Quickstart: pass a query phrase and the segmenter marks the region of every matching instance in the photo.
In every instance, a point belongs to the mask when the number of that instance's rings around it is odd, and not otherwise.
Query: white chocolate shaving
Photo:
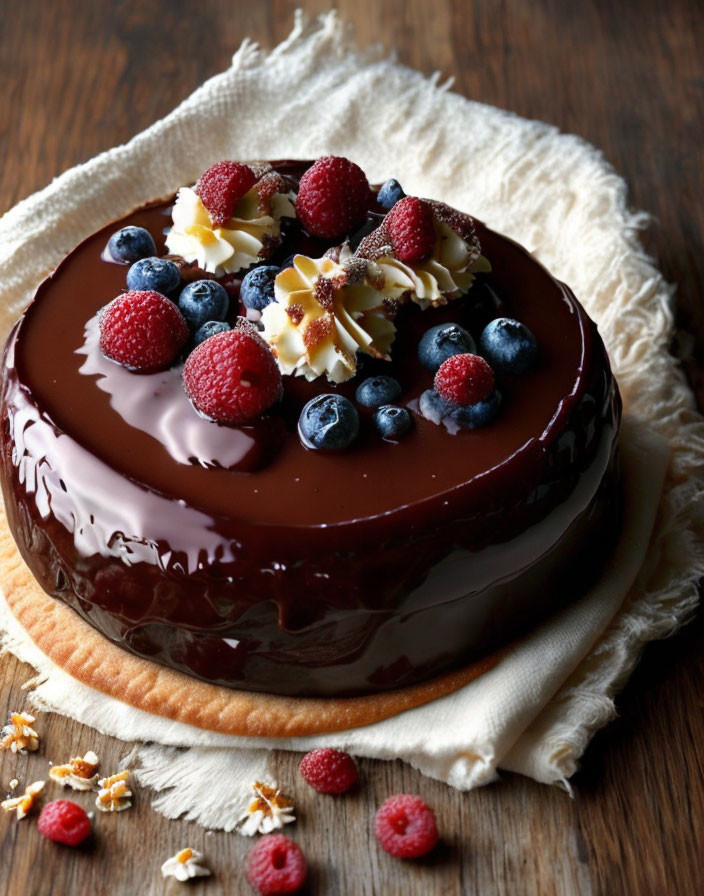
[[[17,753],[32,752],[37,750],[39,745],[39,736],[32,726],[35,721],[35,717],[27,713],[19,712],[10,714],[10,723],[3,727],[0,733],[0,749],[7,750]]]
[[[88,751],[84,757],[73,757],[67,764],[53,766],[49,772],[49,777],[55,782],[79,791],[88,791],[93,789],[98,780],[97,770],[99,763],[97,755],[92,751]]]
[[[24,794],[20,796],[7,799],[0,803],[0,808],[6,811],[11,811],[16,810],[16,815],[18,820],[22,820],[32,809],[36,796],[45,788],[45,781],[37,781],[27,787]]]
[[[132,806],[131,798],[132,794],[128,784],[130,772],[126,769],[112,776],[102,779],[98,783],[100,789],[96,798],[96,807],[103,812],[117,812],[125,810]]]

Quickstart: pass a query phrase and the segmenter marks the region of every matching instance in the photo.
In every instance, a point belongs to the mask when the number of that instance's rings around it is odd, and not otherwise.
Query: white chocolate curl
[[[330,382],[339,383],[351,378],[356,371],[356,357],[359,352],[386,359],[396,332],[391,320],[393,309],[384,294],[370,284],[366,276],[353,276],[345,264],[351,257],[349,251],[343,250],[340,263],[328,257],[312,259],[302,255],[295,256],[292,267],[281,272],[275,279],[275,301],[265,308],[262,315],[263,336],[272,348],[282,373],[305,376],[309,381],[325,373]]]
[[[280,237],[280,218],[285,217],[295,217],[295,210],[288,194],[276,193],[271,197],[270,214],[263,214],[259,207],[259,196],[255,185],[237,204],[233,216],[225,227],[214,227],[207,210],[193,188],[183,187],[179,189],[172,214],[173,226],[166,237],[166,246],[171,254],[180,256],[190,263],[194,262],[202,269],[217,276],[241,271],[262,260],[266,254],[266,242]]]

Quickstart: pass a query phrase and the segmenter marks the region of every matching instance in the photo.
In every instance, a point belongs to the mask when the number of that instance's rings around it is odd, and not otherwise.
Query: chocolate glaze
[[[494,269],[463,298],[440,310],[401,309],[393,362],[369,362],[363,374],[381,369],[398,376],[410,407],[433,379],[416,361],[420,333],[442,320],[457,320],[475,331],[481,319],[496,315],[496,296],[536,334],[541,360],[533,375],[499,382],[503,400],[500,418],[486,429],[454,435],[416,415],[413,432],[397,445],[381,441],[363,412],[361,440],[346,454],[327,456],[304,449],[295,432],[301,404],[323,390],[352,395],[360,377],[339,387],[286,377],[283,403],[255,426],[231,429],[198,418],[180,387],[180,368],[141,377],[102,359],[95,343],[95,314],[125,287],[125,267],[100,258],[111,232],[129,222],[148,228],[162,253],[170,204],[148,206],[88,238],[46,280],[7,343],[2,404],[2,483],[11,529],[28,564],[45,590],[64,600],[104,634],[137,653],[218,683],[284,694],[354,694],[411,684],[511,638],[584,587],[612,544],[618,515],[616,438],[621,405],[598,332],[568,288],[557,282],[520,247],[477,223],[477,236]],[[289,224],[279,258],[298,250],[317,256],[327,248]],[[305,166],[287,163],[277,166],[295,176]]]

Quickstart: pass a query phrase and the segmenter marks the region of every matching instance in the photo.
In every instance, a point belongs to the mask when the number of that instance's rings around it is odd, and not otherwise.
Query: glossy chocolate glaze
[[[200,419],[182,391],[179,368],[148,376],[133,375],[101,357],[96,345],[95,314],[124,288],[126,268],[101,257],[110,234],[128,222],[148,227],[162,253],[169,203],[144,208],[84,241],[42,286],[7,344],[2,405],[2,481],[10,525],[24,557],[44,589],[69,603],[100,631],[137,653],[222,684],[287,694],[352,694],[410,684],[486,650],[515,635],[584,586],[611,545],[617,519],[616,446],[620,404],[600,337],[576,299],[517,245],[478,224],[482,250],[494,267],[466,296],[442,310],[402,309],[392,363],[370,362],[364,372],[385,369],[398,377],[410,407],[433,378],[416,362],[419,333],[443,320],[457,320],[475,331],[499,295],[507,312],[532,328],[540,347],[540,364],[531,376],[501,379],[502,413],[489,428],[454,435],[416,415],[413,432],[398,445],[381,441],[363,414],[361,440],[346,454],[327,456],[304,449],[295,432],[301,404],[323,390],[352,395],[360,377],[340,387],[286,377],[283,403],[255,426],[231,429]],[[282,259],[295,250],[320,255],[327,246],[310,241],[292,225],[277,256]]]

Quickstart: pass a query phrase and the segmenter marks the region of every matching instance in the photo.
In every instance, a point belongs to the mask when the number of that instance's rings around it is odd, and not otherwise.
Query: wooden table
[[[465,795],[426,779],[400,763],[360,762],[365,784],[358,794],[337,803],[296,790],[302,821],[291,830],[311,861],[310,894],[442,894],[541,893],[665,894],[704,892],[704,722],[702,713],[704,630],[700,616],[674,639],[653,645],[618,701],[619,719],[595,738],[574,781],[575,797],[512,775],[495,785]],[[700,338],[678,340],[690,353],[688,372],[704,397],[702,354],[704,327],[704,161],[701,148],[704,136],[704,15],[691,0],[574,3],[473,0],[394,0],[385,4],[347,0],[334,5],[356,25],[361,42],[380,41],[397,48],[401,61],[428,73],[437,69],[455,76],[457,92],[548,121],[593,141],[630,183],[632,203],[653,213],[656,222],[646,240],[668,279],[679,284],[678,305],[683,330]],[[287,35],[296,3],[283,0],[249,3],[235,0],[58,2],[0,0],[0,79],[5,93],[0,118],[0,213],[68,167],[125,140],[167,112],[209,76],[225,68],[234,49],[246,35],[270,47]],[[33,823],[0,818],[0,891],[11,896],[45,894],[123,894],[177,892],[161,883],[160,862],[186,842],[205,851],[218,877],[192,888],[203,893],[247,893],[241,863],[251,843],[238,835],[208,834],[198,826],[163,819],[152,810],[144,793],[128,816],[100,818],[100,835],[91,849],[72,853],[41,840]],[[401,791],[419,792],[437,811],[444,843],[428,861],[401,866],[376,847],[370,830],[373,810],[387,795]],[[43,735],[42,756],[0,756],[0,790],[16,775],[26,782],[46,774],[46,760],[94,748],[111,768],[128,747],[59,717],[41,714],[37,723]],[[0,664],[0,713],[26,703],[21,688],[30,671],[8,656]],[[296,758],[282,753],[273,760],[280,781],[295,781]],[[329,6],[323,1],[302,4],[314,13]]]

